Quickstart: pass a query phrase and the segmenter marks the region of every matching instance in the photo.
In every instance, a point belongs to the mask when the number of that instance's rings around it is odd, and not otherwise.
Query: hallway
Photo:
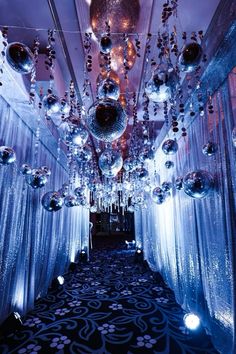
[[[55,291],[51,289],[46,297],[37,301],[34,309],[25,317],[23,329],[17,333],[1,339],[0,354],[13,353],[34,353],[76,353],[111,354],[152,353],[175,354],[218,353],[213,347],[209,337],[202,331],[187,333],[183,324],[183,311],[176,302],[173,292],[168,288],[160,277],[148,269],[145,263],[135,261],[134,251],[122,249],[114,250],[108,245],[106,250],[101,248],[93,251],[89,262],[79,264],[77,270],[66,274],[64,285]]]

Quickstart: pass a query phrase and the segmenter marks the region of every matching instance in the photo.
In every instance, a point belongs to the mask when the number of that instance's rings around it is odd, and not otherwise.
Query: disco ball
[[[52,94],[47,94],[49,95],[45,95],[42,101],[46,112],[47,116],[50,116],[49,117],[57,114],[60,113],[61,105],[60,100],[56,95]]]
[[[159,205],[163,203],[165,200],[165,192],[159,187],[157,187],[153,189],[152,194],[152,199],[155,203]]]
[[[232,131],[232,138],[233,146],[236,147],[236,127],[234,127],[234,129]]]
[[[175,181],[175,186],[177,190],[182,190],[184,188],[183,185],[183,178],[181,177],[177,177]]]
[[[96,213],[97,211],[97,206],[93,205],[95,206],[91,206],[90,209],[91,214],[92,213]]]
[[[120,93],[120,89],[118,84],[114,81],[110,79],[104,79],[98,86],[98,95],[99,99],[109,98],[111,99],[118,100]]]
[[[162,190],[165,192],[169,192],[170,191],[172,187],[172,183],[170,182],[163,182],[161,186]]]
[[[26,176],[26,182],[34,189],[40,188],[44,187],[48,180],[48,179],[44,172],[40,169],[33,169],[31,173],[31,174]]]
[[[212,156],[217,152],[218,148],[217,144],[216,144],[212,142],[208,142],[208,143],[204,145],[202,149],[202,153],[206,156]]]
[[[69,192],[69,185],[65,183],[62,185],[62,188],[58,190],[58,192],[61,196],[62,198],[66,198],[64,197],[68,196]]]
[[[202,56],[203,53],[202,48],[197,42],[193,42],[184,46],[182,50],[178,59],[179,66],[182,72],[183,71],[188,72],[192,72],[199,64],[201,60]]]
[[[184,186],[184,192],[191,197],[194,198],[198,199],[203,198],[209,195],[209,193],[213,190],[214,184],[214,179],[212,175],[209,172],[201,170],[196,170],[198,171],[193,171],[188,173],[184,178],[183,182]]]
[[[63,98],[60,103],[61,103],[60,111],[62,115],[63,114],[65,115],[69,114],[71,108],[67,100]]]
[[[83,124],[80,123],[76,126],[71,126],[69,131],[67,135],[66,136],[66,142],[73,144],[77,146],[82,147],[84,146],[88,139],[89,135],[88,131],[86,129]]]
[[[8,63],[11,67],[12,69],[21,74],[28,74],[33,70],[35,65],[34,61],[34,57],[32,53],[28,47],[21,43],[15,42],[14,43],[10,43],[7,47],[6,52],[6,58]]]
[[[171,139],[169,139],[165,141],[162,146],[162,151],[167,155],[171,155],[175,154],[178,150],[178,145],[176,141]]]
[[[80,163],[85,163],[91,160],[92,156],[92,151],[90,147],[86,146],[84,147],[80,150],[77,152],[76,157],[77,161]]]
[[[139,160],[142,162],[144,162],[148,160],[153,160],[155,157],[155,153],[152,149],[148,148],[145,148],[147,149],[143,149],[145,150],[141,152],[139,156]]]
[[[174,166],[174,162],[170,161],[166,161],[165,163],[165,167],[168,169],[175,167]]]
[[[29,175],[33,172],[32,171],[31,167],[27,164],[22,164],[21,168],[20,169],[21,174],[24,175]]]
[[[139,180],[146,180],[148,178],[149,174],[147,170],[145,168],[141,167],[142,168],[137,168],[135,172],[136,172],[136,176],[137,176]]]
[[[4,146],[0,146],[0,164],[4,165],[8,165],[14,163],[16,160],[16,155],[14,151],[11,147]]]
[[[111,99],[103,99],[105,100],[100,100],[96,102],[89,108],[88,113],[87,124],[88,128],[93,136],[97,139],[106,142],[111,142],[119,138],[124,132],[126,128],[127,123],[127,119],[126,114],[119,102]]]
[[[72,207],[77,206],[77,200],[75,196],[71,195],[67,195],[64,200],[64,203],[66,207]]]
[[[42,165],[41,170],[46,176],[50,176],[51,175],[51,171],[47,166],[43,166]]]
[[[51,212],[60,210],[62,207],[64,202],[62,197],[61,197],[60,193],[56,192],[47,192],[42,198],[42,202],[41,200],[42,205],[46,210]]]
[[[77,187],[76,189],[75,187],[74,193],[76,196],[77,197],[85,196],[84,195],[85,191],[85,187]]]
[[[99,160],[99,166],[104,176],[108,177],[106,178],[111,178],[116,176],[121,169],[122,167],[123,161],[122,157],[120,153],[112,150],[109,150],[107,149],[100,155]]]
[[[129,158],[127,158],[124,160],[123,167],[126,172],[131,172],[134,168],[133,162],[131,158],[127,157]]]
[[[145,91],[147,95],[150,100],[157,103],[161,103],[167,101],[171,96],[171,89],[168,85],[168,74],[166,73],[161,72],[154,75],[153,76],[147,83],[145,87]]]
[[[100,51],[105,54],[111,53],[110,52],[112,48],[112,42],[110,36],[106,35],[103,35],[100,40]]]

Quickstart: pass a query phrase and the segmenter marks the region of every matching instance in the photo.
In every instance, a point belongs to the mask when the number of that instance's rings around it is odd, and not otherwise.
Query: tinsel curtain
[[[236,70],[234,70],[213,97],[214,109],[214,114],[207,114],[207,108],[204,117],[198,116],[189,127],[187,137],[178,141],[179,149],[177,154],[172,157],[164,155],[160,147],[157,152],[156,159],[157,172],[161,175],[158,185],[165,181],[169,181],[173,183],[176,177],[183,176],[188,172],[198,169],[209,171],[213,174],[215,181],[215,188],[213,194],[204,199],[200,200],[193,199],[185,194],[184,191],[172,190],[170,199],[160,205],[153,204],[145,210],[135,211],[136,240],[143,245],[145,257],[153,269],[160,272],[174,291],[178,302],[188,311],[197,311],[212,337],[215,345],[223,354],[233,353],[235,349],[234,335],[235,331],[235,253],[236,222],[235,218],[236,204],[236,150],[232,141],[232,131],[236,123]],[[202,146],[209,141],[214,141],[218,146],[218,152],[212,157],[204,156],[202,152]],[[164,167],[165,160],[173,160],[175,168],[169,170]]]
[[[58,190],[62,184],[68,182],[68,174],[46,147],[39,142],[37,161],[35,161],[34,147],[35,137],[32,132],[12,109],[4,99],[0,97],[0,145],[10,146],[16,151],[17,159],[15,164],[7,166],[0,166],[0,287],[0,318],[2,322],[13,309],[21,314],[33,307],[35,298],[44,295],[51,283],[53,278],[66,271],[70,262],[75,260],[77,252],[83,247],[88,247],[89,225],[89,211],[81,207],[68,208],[64,207],[55,213],[51,213],[44,210],[41,204],[41,197],[48,191]],[[52,173],[45,187],[35,191],[25,182],[25,178],[19,172],[20,167],[24,162],[36,168],[42,166],[48,166]]]

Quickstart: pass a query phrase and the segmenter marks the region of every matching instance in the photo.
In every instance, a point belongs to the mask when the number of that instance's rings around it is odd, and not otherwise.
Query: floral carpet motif
[[[22,330],[3,338],[0,345],[0,354],[8,353],[47,354],[53,353],[110,354],[154,353],[165,354],[171,353],[175,354],[218,353],[211,344],[210,337],[206,335],[203,329],[194,333],[187,332],[183,323],[183,311],[175,300],[174,293],[170,290],[159,276],[157,281],[152,271],[147,266],[136,263],[133,253],[129,251],[99,250],[93,251],[90,261],[79,265],[75,272],[70,272],[65,275],[65,284],[56,290],[50,290],[46,297],[37,301],[34,309],[24,318]]]

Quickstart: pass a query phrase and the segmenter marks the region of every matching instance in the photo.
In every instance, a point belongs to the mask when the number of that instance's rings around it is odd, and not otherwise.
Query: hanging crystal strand
[[[3,73],[3,69],[5,62],[6,50],[8,43],[8,27],[5,27],[5,25],[2,29],[2,35],[3,39],[2,43],[4,48],[3,49],[1,52],[1,56],[0,69],[0,88],[3,84],[2,85],[2,80],[1,78]]]
[[[140,41],[139,35],[137,32],[135,40],[136,51],[136,55],[139,59],[141,57],[140,52],[141,47],[140,46],[141,42]]]
[[[61,153],[61,139],[59,136],[57,143],[57,161],[59,162],[60,161]]]
[[[31,83],[29,97],[29,103],[33,105],[35,104],[36,85],[36,66],[38,62],[39,47],[40,43],[38,37],[36,37],[36,39],[34,41],[33,51],[34,61],[34,66],[32,71],[31,72]]]
[[[54,84],[54,65],[55,57],[56,53],[54,48],[55,38],[54,39],[55,34],[55,30],[50,30],[52,29],[48,30],[48,44],[46,50],[47,48],[47,60],[45,61],[46,67],[46,69],[50,71],[50,77],[49,88],[50,92],[48,93],[52,93]]]
[[[92,33],[86,33],[88,32],[85,33],[84,42],[85,55],[84,70],[84,79],[83,90],[83,94],[82,96],[83,100],[87,98],[88,99],[90,99],[89,86],[90,88],[91,82],[90,84],[89,74],[92,70],[92,57],[90,53],[91,51],[91,41]]]

